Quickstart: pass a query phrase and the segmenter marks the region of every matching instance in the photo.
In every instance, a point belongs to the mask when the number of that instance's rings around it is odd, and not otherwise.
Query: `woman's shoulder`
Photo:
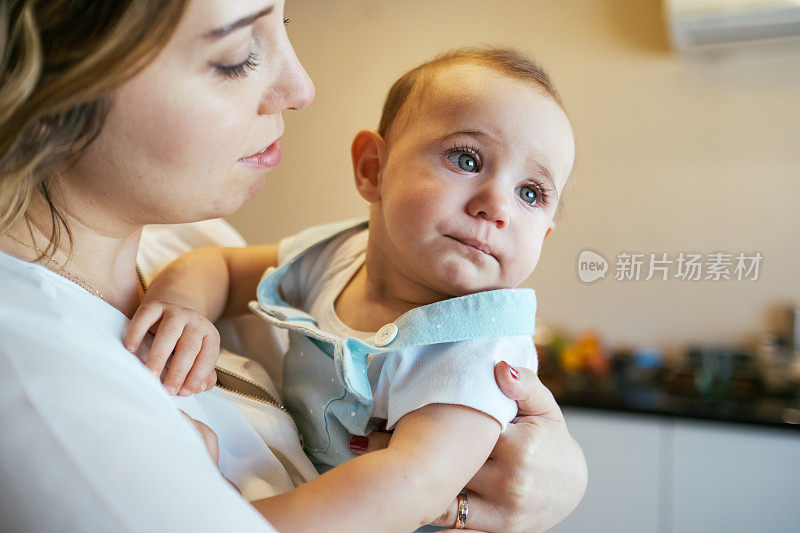
[[[0,330],[22,334],[30,332],[47,337],[54,336],[63,330],[69,331],[85,328],[92,330],[115,330],[124,326],[128,322],[123,314],[96,296],[90,293],[72,281],[38,264],[25,262],[0,251]],[[0,341],[6,336],[0,334]]]
[[[44,531],[71,523],[71,530],[185,529],[273,531],[220,477],[197,434],[174,407],[156,379],[124,348],[120,338],[127,321],[123,314],[72,283],[43,268],[6,256],[0,258],[0,456],[0,492],[4,497],[0,505],[0,514],[11,524],[29,524],[33,515]],[[60,501],[61,507],[43,504]]]
[[[145,226],[142,232],[137,259],[139,264],[146,274],[152,275],[180,255],[197,248],[221,246],[230,247],[240,247],[246,244],[244,238],[228,223],[222,219],[207,220],[183,224],[153,225]]]
[[[8,330],[19,328],[19,322],[34,320],[39,315],[44,319],[62,315],[64,310],[55,304],[58,281],[55,274],[38,265],[22,261],[0,251],[0,330],[4,329]],[[0,341],[6,336],[2,335]]]
[[[193,524],[189,529],[222,528],[223,517],[230,513],[232,521],[247,524],[242,530],[267,531],[267,526],[220,480],[201,442],[172,405],[156,379],[122,345],[118,335],[106,328],[94,328],[51,306],[46,313],[34,313],[31,302],[21,302],[24,312],[15,314],[4,299],[0,304],[0,428],[0,490],[6,502],[0,504],[0,513],[14,525],[35,516],[44,529],[55,529],[57,523],[81,524],[74,530],[131,529],[156,530],[178,517],[185,521],[171,530]],[[35,290],[25,294],[41,303],[54,303]],[[9,275],[0,271],[0,288],[8,288]],[[41,505],[41,499],[63,503],[56,509]],[[24,495],[36,494],[43,497],[30,499]]]
[[[121,336],[128,321],[123,314],[77,285],[38,265],[24,262],[0,252],[0,355],[7,365],[13,365],[18,375],[31,379],[55,372],[74,379],[97,372],[130,372],[140,365],[138,360],[123,348]]]

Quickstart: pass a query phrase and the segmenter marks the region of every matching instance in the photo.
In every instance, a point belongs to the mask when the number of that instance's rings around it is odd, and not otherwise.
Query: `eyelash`
[[[214,65],[215,69],[223,76],[230,79],[236,79],[245,77],[248,71],[252,71],[258,66],[259,62],[257,55],[251,51],[246,59],[242,63],[231,65]],[[288,18],[283,19],[283,23],[286,27],[292,21]]]
[[[257,67],[259,63],[257,55],[251,51],[245,61],[232,65],[215,65],[215,69],[223,76],[230,79],[242,78],[247,76],[248,71],[252,71]]]
[[[547,207],[550,203],[550,195],[546,189],[539,184],[534,182],[529,182],[521,186],[524,187],[529,187],[535,190],[538,196],[537,204],[527,204],[533,207]]]
[[[460,153],[465,153],[470,155],[474,157],[478,162],[478,173],[482,167],[482,158],[480,150],[476,147],[469,145],[463,144],[465,145],[455,145],[444,153],[445,157],[455,154]]]
[[[242,63],[231,65],[214,65],[214,68],[223,76],[230,79],[242,78],[246,76],[248,71],[252,71],[258,66],[259,62],[257,55],[251,51],[246,59]],[[283,21],[284,26],[288,26],[291,21],[289,18],[284,18]]]

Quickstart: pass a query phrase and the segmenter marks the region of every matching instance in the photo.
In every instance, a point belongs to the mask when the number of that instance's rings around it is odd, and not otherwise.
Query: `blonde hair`
[[[39,194],[48,206],[50,215],[50,242],[39,259],[52,255],[58,249],[65,230],[71,250],[71,234],[58,205],[54,170],[92,142],[98,135],[109,107],[109,94],[117,86],[154,58],[170,38],[186,8],[187,0],[0,0],[0,235],[24,218],[35,195]]]
[[[385,138],[398,113],[409,100],[412,92],[418,99],[430,85],[435,72],[444,67],[456,64],[472,64],[492,68],[505,75],[537,84],[563,108],[563,104],[549,76],[542,67],[519,51],[508,48],[478,48],[468,47],[452,50],[437,56],[407,72],[394,83],[387,94],[379,124],[378,133]]]

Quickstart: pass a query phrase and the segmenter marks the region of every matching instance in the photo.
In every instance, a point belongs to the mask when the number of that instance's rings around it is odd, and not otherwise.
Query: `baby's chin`
[[[462,266],[451,267],[451,266],[442,270],[443,275],[439,279],[435,280],[438,287],[429,287],[440,293],[455,297],[481,292],[511,287],[507,284],[502,283],[493,275],[476,269],[466,268]]]

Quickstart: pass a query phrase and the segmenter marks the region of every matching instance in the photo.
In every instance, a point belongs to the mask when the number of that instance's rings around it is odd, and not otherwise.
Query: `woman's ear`
[[[362,130],[356,134],[351,147],[351,154],[356,188],[361,196],[370,203],[377,203],[380,199],[380,182],[382,170],[386,154],[386,144],[384,140],[377,132],[370,130]]]

